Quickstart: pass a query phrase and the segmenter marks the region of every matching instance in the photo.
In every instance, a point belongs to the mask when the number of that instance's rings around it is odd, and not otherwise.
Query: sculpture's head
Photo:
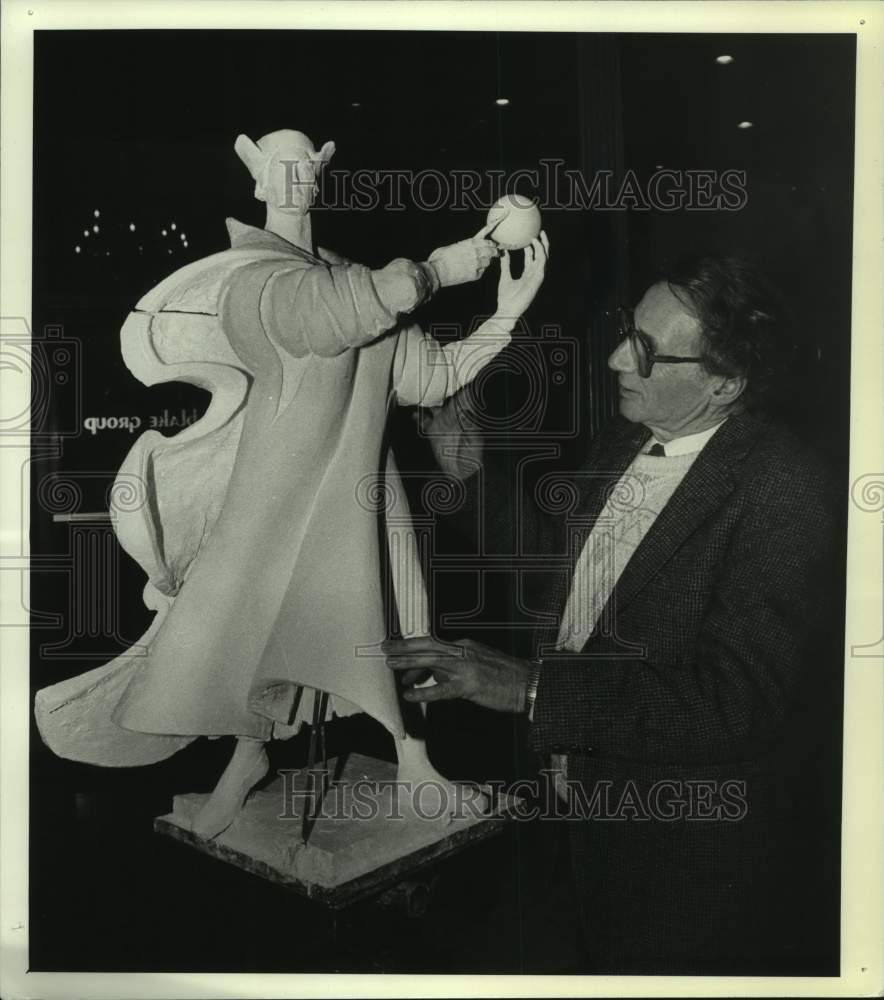
[[[292,130],[279,130],[261,137],[256,144],[244,134],[238,135],[234,148],[255,181],[255,198],[267,203],[269,208],[297,214],[306,214],[314,202],[318,189],[318,180],[321,170],[335,152],[334,142],[326,142],[318,152],[308,137],[300,132]]]

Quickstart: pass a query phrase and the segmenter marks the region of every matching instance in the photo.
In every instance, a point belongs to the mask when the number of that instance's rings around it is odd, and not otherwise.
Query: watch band
[[[525,710],[527,713],[529,721],[533,721],[535,703],[543,661],[539,656],[530,660],[530,666],[526,688],[525,701]]]

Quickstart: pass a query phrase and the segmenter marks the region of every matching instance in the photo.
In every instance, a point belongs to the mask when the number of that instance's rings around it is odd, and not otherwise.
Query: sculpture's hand
[[[413,639],[387,640],[383,645],[389,667],[412,679],[430,672],[437,682],[434,686],[419,689],[409,688],[404,695],[407,701],[424,702],[462,698],[493,710],[517,713],[524,711],[530,663],[472,640],[460,640],[452,644],[440,642],[432,637],[418,637]]]
[[[441,288],[471,282],[478,279],[485,271],[493,258],[499,253],[495,242],[485,238],[492,226],[485,226],[473,237],[435,250],[427,261],[437,274]]]
[[[501,261],[501,273],[498,288],[498,304],[496,316],[512,320],[519,318],[532,302],[544,279],[546,265],[549,255],[549,241],[543,230],[525,249],[525,262],[522,275],[517,279],[512,278],[508,251],[503,251]]]

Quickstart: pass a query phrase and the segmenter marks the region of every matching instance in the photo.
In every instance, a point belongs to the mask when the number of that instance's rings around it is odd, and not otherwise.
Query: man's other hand
[[[516,713],[524,711],[527,685],[530,667],[529,662],[468,639],[445,644],[430,636],[408,639],[391,639],[382,644],[388,666],[401,674],[407,683],[421,682],[431,674],[437,684],[424,688],[407,688],[404,694],[406,701],[427,702],[460,698],[493,710]]]

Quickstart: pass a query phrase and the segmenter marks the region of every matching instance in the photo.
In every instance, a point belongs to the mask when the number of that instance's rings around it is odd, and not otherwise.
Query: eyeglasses
[[[697,357],[675,356],[656,354],[647,342],[644,335],[635,327],[633,308],[621,307],[618,311],[619,336],[623,339],[628,339],[630,344],[637,372],[643,378],[650,377],[654,363],[674,364],[703,362],[703,358]]]

